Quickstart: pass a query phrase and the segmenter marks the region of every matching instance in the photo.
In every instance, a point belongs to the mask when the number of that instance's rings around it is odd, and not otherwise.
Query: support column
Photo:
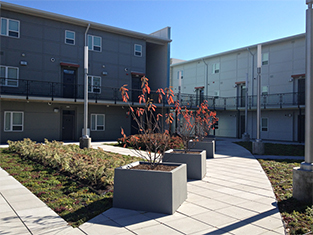
[[[264,144],[262,141],[260,135],[261,123],[261,72],[262,60],[261,45],[258,45],[257,48],[257,75],[258,73],[257,80],[257,137],[256,141],[252,143],[252,150],[253,154],[261,155],[264,154]]]
[[[293,171],[293,197],[299,200],[313,204],[313,100],[313,57],[313,32],[312,28],[313,24],[313,10],[312,8],[313,0],[306,0],[306,4],[308,5],[308,9],[306,11],[306,62],[305,101],[305,161],[301,163],[300,167],[294,168]]]
[[[84,58],[84,123],[83,135],[80,139],[80,148],[90,148],[91,146],[91,139],[88,134],[88,45],[87,40],[88,42],[87,33],[89,29],[90,25],[91,24],[89,24],[86,30],[85,35]]]

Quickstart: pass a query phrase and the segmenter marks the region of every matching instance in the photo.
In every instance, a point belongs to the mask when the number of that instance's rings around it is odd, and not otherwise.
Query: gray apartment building
[[[247,132],[251,138],[256,138],[257,130],[257,118],[256,114],[257,102],[257,45],[252,45],[245,47],[205,57],[171,64],[171,83],[175,93],[179,91],[179,84],[181,84],[181,94],[182,104],[195,107],[204,100],[208,100],[211,111],[216,109],[219,120],[214,133],[216,136],[241,138],[243,133]],[[261,125],[260,129],[261,139],[268,140],[295,141],[304,142],[305,76],[305,33],[289,37],[262,43],[262,57],[261,80]],[[247,105],[247,116],[245,115],[246,103]],[[247,122],[247,130],[245,130],[246,118]],[[248,92],[248,96],[246,100],[246,92]]]
[[[120,131],[121,126],[128,135],[133,131],[131,117],[127,114],[128,108],[122,101],[118,88],[127,83],[130,90],[130,100],[136,105],[140,84],[140,79],[143,75],[147,75],[152,90],[169,86],[170,68],[170,28],[168,27],[151,34],[140,33],[96,23],[12,4],[1,2],[0,46],[0,67],[1,71],[0,96],[0,142],[4,143],[8,140],[18,140],[26,137],[38,141],[43,141],[45,137],[50,140],[78,141],[82,134],[84,114],[84,55],[85,37],[87,40],[89,57],[88,64],[88,90],[89,101],[88,124],[92,140],[113,140],[121,137]]]

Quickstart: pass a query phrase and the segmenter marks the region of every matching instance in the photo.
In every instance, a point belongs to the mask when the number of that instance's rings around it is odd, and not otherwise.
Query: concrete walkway
[[[126,234],[230,234],[254,234],[286,234],[283,225],[270,182],[256,159],[248,151],[226,139],[217,140],[217,151],[214,159],[207,159],[207,176],[202,180],[188,181],[188,198],[173,215],[167,215],[155,213],[114,208],[108,210],[77,228],[68,227],[67,223],[6,172],[0,168],[0,234]],[[92,147],[100,147],[108,151],[115,152],[123,151],[123,154],[134,154],[134,151],[96,143],[92,143]]]

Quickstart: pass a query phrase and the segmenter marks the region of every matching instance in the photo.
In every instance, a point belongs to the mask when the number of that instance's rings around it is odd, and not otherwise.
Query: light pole
[[[264,144],[261,139],[260,137],[261,121],[261,72],[262,60],[262,56],[261,49],[262,51],[262,46],[259,44],[257,47],[257,75],[258,73],[257,80],[257,137],[255,142],[253,142],[252,147],[253,154],[257,154],[260,155],[264,154]]]
[[[91,139],[88,134],[87,129],[88,131],[88,37],[87,33],[89,29],[90,25],[89,23],[85,32],[85,37],[84,56],[84,124],[83,135],[80,139],[80,148],[90,148],[91,146]]]
[[[306,4],[308,5],[308,9],[306,11],[306,60],[305,99],[305,161],[301,163],[300,167],[293,168],[293,197],[299,200],[307,202],[313,204],[313,100],[313,57],[313,32],[312,28],[313,24],[313,10],[312,8],[313,0],[306,0]]]

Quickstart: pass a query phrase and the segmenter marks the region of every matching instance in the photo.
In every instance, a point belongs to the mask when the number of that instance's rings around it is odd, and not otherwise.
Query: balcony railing
[[[78,99],[84,99],[84,89],[82,84],[69,84],[63,83],[28,80],[19,79],[17,87],[4,86],[4,78],[0,79],[0,95],[23,96],[27,99],[30,97],[46,97],[51,99],[52,101],[56,98],[66,98],[75,101]],[[249,109],[256,108],[257,96],[249,96],[247,102],[244,97],[217,97],[192,94],[183,94],[181,96],[181,104],[190,108],[195,108],[206,99],[211,109],[219,109],[228,110],[241,109],[245,107],[246,101]],[[297,106],[304,105],[304,93],[292,92],[294,93],[265,94],[261,96],[261,104],[262,108],[281,108],[289,106]],[[89,99],[96,101],[94,102],[103,101],[111,101],[115,102],[122,101],[122,98],[119,89],[120,88],[100,86],[102,87],[90,87],[91,92],[88,95]],[[138,97],[141,93],[141,90],[129,89],[130,102],[138,102]],[[157,101],[159,95],[155,92],[151,92],[150,97],[156,101]],[[178,94],[175,94],[175,99],[178,100]]]

